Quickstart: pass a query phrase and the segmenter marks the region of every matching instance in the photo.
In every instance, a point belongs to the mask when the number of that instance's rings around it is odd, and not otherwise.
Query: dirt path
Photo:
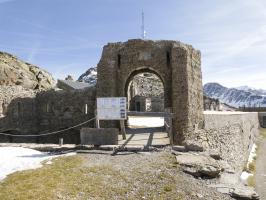
[[[261,141],[259,145],[259,148],[256,163],[256,173],[255,177],[256,183],[256,189],[261,198],[261,200],[266,200],[266,152],[265,154],[266,148],[266,137],[261,137]],[[266,132],[265,129],[264,131]]]

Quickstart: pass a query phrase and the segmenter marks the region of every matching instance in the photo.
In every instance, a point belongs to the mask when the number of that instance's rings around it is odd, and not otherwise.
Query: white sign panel
[[[126,97],[114,97],[110,98],[97,98],[97,118],[100,120],[125,120],[126,118],[126,106],[127,100],[126,102]]]

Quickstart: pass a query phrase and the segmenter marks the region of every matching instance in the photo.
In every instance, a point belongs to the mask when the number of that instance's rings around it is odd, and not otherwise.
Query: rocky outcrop
[[[0,86],[13,86],[18,85],[24,87],[22,88],[31,89],[37,89],[46,90],[54,87],[56,83],[51,74],[40,68],[31,64],[25,62],[10,54],[4,52],[0,52]]]

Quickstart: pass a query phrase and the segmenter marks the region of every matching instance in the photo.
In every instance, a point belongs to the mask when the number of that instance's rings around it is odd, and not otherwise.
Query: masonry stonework
[[[222,159],[226,161],[231,166],[232,166],[234,171],[240,175],[243,169],[247,162],[252,147],[256,140],[256,137],[259,133],[259,126],[258,113],[254,112],[253,113],[235,112],[205,112],[205,133],[201,132],[201,134],[195,137],[195,141],[201,139],[203,143],[202,144],[208,149],[214,150],[221,155]]]
[[[57,90],[42,91],[34,95],[28,92],[26,93],[20,93],[20,97],[14,97],[8,104],[6,114],[0,120],[0,131],[5,133],[20,134],[25,135],[30,134],[45,133],[65,129],[83,122],[94,117],[96,96],[96,92],[95,88],[88,88],[84,89],[71,91]],[[78,127],[61,133],[43,137],[18,137],[0,136],[0,142],[19,142],[54,143],[58,143],[59,138],[63,138],[65,143],[80,144],[80,127]],[[86,124],[85,126],[94,127],[94,121]]]
[[[98,72],[97,93],[97,97],[112,97],[127,96],[128,85],[134,76],[140,73],[147,72],[156,74],[162,81],[164,85],[164,107],[172,110],[176,117],[173,119],[174,143],[180,143],[185,140],[187,136],[191,135],[196,127],[202,127],[203,123],[203,92],[202,85],[201,62],[201,56],[199,51],[195,50],[192,46],[184,44],[180,42],[163,40],[164,41],[157,41],[134,39],[136,40],[130,40],[124,43],[110,43],[104,46],[102,56],[97,68]],[[103,126],[110,127],[116,127],[117,123],[104,123]]]

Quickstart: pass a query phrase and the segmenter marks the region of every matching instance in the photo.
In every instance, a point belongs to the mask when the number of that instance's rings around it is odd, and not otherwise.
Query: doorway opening
[[[163,82],[159,76],[152,72],[139,72],[141,73],[136,73],[131,76],[126,88],[127,94],[128,104],[128,108],[127,108],[130,113],[134,113],[135,111],[135,116],[129,116],[127,126],[130,128],[139,128],[160,127],[164,127],[164,117],[153,116],[152,113],[164,112],[164,86]]]

